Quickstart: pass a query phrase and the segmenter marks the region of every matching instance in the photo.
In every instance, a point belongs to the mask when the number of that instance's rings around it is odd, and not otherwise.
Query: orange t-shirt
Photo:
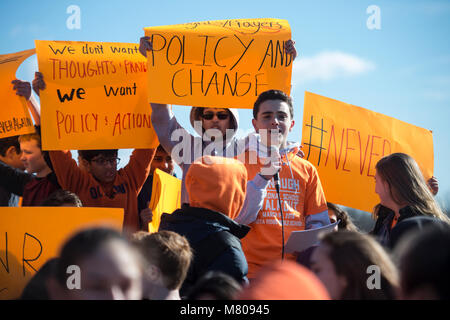
[[[291,152],[288,157],[292,171],[292,176],[288,163],[284,159],[282,167],[279,173],[280,181],[280,196],[282,204],[284,227],[284,239],[286,243],[292,231],[305,230],[305,217],[312,214],[316,214],[327,210],[326,200],[317,171],[311,163],[297,156]],[[259,212],[255,221],[249,225],[252,230],[241,240],[249,267],[248,277],[252,278],[260,267],[274,260],[281,259],[282,249],[281,217],[277,193],[272,179],[267,188],[267,193],[264,199],[262,208]],[[249,152],[246,152],[245,165],[248,172],[248,180],[252,179],[261,171],[261,164],[248,164]],[[284,258],[295,259],[294,255],[286,254]]]
[[[155,153],[155,149],[135,149],[132,154],[128,163],[125,167],[118,170],[113,186],[114,194],[112,197],[108,197],[101,184],[88,172],[79,168],[76,162],[72,157],[70,151],[50,151],[50,157],[59,183],[63,189],[68,190],[78,195],[84,207],[99,207],[120,208],[124,208],[124,218],[123,225],[124,231],[131,233],[139,230],[139,216],[137,202],[137,197],[150,171],[150,164]]]

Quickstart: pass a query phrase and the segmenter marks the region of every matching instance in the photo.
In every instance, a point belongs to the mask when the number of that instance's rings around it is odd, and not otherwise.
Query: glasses
[[[201,117],[205,120],[212,120],[216,115],[219,120],[224,120],[228,119],[229,115],[229,114],[224,112],[216,113],[209,112],[201,115]]]
[[[105,166],[107,163],[114,166],[115,165],[116,165],[120,162],[120,158],[116,157],[114,158],[104,158],[94,159],[90,160],[92,161],[98,164],[98,165]]]

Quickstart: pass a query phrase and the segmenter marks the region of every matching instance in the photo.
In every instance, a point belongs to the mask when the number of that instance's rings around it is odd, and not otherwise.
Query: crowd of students
[[[118,170],[118,150],[78,150],[78,162],[72,159],[70,151],[41,151],[39,109],[32,97],[31,86],[38,96],[45,88],[45,78],[38,72],[32,84],[16,80],[13,88],[30,102],[37,127],[36,133],[0,139],[0,206],[18,206],[18,196],[22,197],[22,206],[74,206],[124,208],[123,232],[102,228],[85,229],[66,241],[58,256],[48,261],[33,277],[23,291],[21,299],[146,299],[150,300],[253,299],[448,299],[450,284],[447,271],[450,266],[450,219],[441,211],[434,197],[438,187],[435,177],[426,182],[413,158],[403,153],[394,153],[379,160],[376,166],[375,189],[381,202],[374,208],[375,228],[369,235],[361,232],[342,208],[327,201],[315,166],[303,159],[300,144],[286,140],[294,125],[294,106],[291,98],[281,91],[268,89],[255,100],[252,123],[256,132],[238,141],[234,135],[240,123],[237,109],[193,107],[190,114],[191,124],[200,137],[194,137],[180,125],[168,105],[151,103],[152,123],[160,142],[158,149],[135,149],[126,167]],[[162,214],[159,232],[149,233],[147,227],[154,215],[148,207],[151,200],[153,172],[157,168],[174,175],[174,162],[182,168],[181,208],[172,213]],[[284,245],[293,231],[318,228],[338,221],[336,230],[321,236],[318,243],[301,252],[290,254],[284,253]],[[78,266],[81,271],[80,288],[68,288],[68,266]],[[144,54],[153,48],[147,37],[140,40],[140,53]],[[287,53],[297,56],[291,40],[286,47]]]

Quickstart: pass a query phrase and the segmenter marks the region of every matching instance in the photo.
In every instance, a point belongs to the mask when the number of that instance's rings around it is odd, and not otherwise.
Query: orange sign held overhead
[[[0,214],[0,300],[19,298],[24,287],[40,267],[49,259],[57,256],[62,245],[75,233],[86,227],[99,226],[110,227],[121,231],[123,222],[123,209],[111,208],[45,207],[3,207]]]
[[[212,107],[252,108],[257,96],[262,92],[271,89],[278,89],[290,94],[292,66],[292,56],[285,53],[284,46],[285,42],[291,39],[290,26],[286,20],[274,19],[230,19],[145,28],[145,35],[149,37],[154,49],[147,53],[149,101],[156,103]]]
[[[162,213],[168,213],[170,214],[181,207],[181,180],[158,169],[156,169],[153,175],[152,196],[149,206],[153,213],[152,220],[149,224],[149,232],[158,232],[160,221]]]
[[[0,99],[2,106],[0,109],[0,138],[31,133],[35,131],[25,98],[17,95],[13,89],[13,85],[11,82],[16,79],[15,73],[22,62],[35,53],[35,49],[32,49],[10,54],[0,55]]]
[[[432,176],[434,159],[433,152],[433,141],[431,131],[401,121],[388,116],[312,93],[305,92],[302,137],[302,143],[304,147],[305,158],[315,165],[318,170],[327,201],[370,212],[379,201],[378,197],[375,192],[375,183],[374,179],[376,163],[384,156],[398,152],[406,153],[414,158],[420,166],[426,180]]]
[[[42,144],[44,150],[87,149],[153,148],[159,144],[151,123],[151,109],[148,104],[146,78],[147,67],[145,58],[139,53],[137,44],[124,43],[53,41],[36,41],[36,51],[38,56],[39,70],[44,76],[46,87],[40,94],[41,102]]]

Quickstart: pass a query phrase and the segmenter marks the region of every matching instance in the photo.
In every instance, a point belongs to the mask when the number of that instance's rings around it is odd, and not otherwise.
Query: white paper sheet
[[[300,231],[293,231],[290,236],[285,246],[285,252],[288,253],[299,252],[303,251],[307,249],[318,242],[318,236],[321,232],[326,233],[333,231],[334,227],[341,221],[338,221],[334,223],[320,228]]]

